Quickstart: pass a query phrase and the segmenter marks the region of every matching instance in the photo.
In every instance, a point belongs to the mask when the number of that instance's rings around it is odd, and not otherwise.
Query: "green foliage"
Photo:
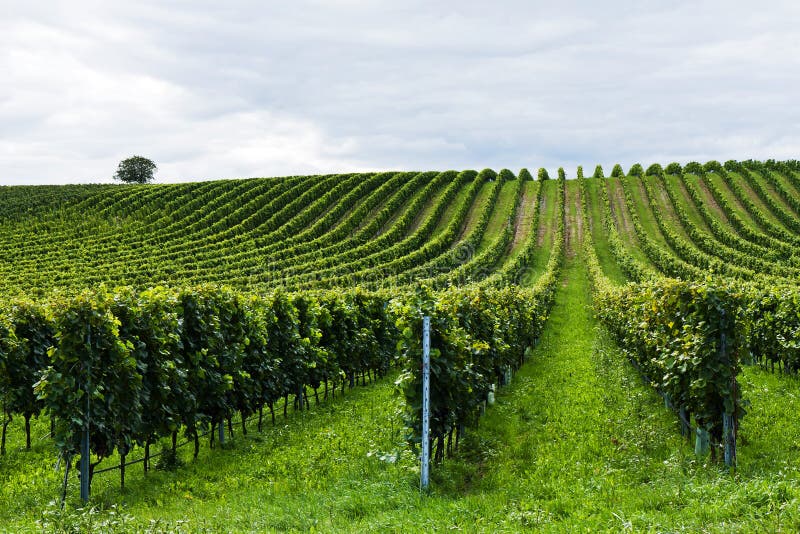
[[[184,466],[184,462],[178,454],[177,451],[167,446],[162,446],[155,464],[155,469],[163,471],[174,471]]]
[[[584,178],[584,173],[583,168],[580,164],[577,168],[577,175],[576,173],[577,178]]]
[[[538,175],[538,180],[541,181],[549,180],[550,178],[548,173],[546,169],[544,168],[539,168]]]
[[[489,168],[485,168],[479,172],[476,179],[480,182],[489,181],[495,181],[498,177],[497,173],[493,170]]]
[[[564,167],[559,167],[558,170],[558,179],[561,180],[565,180],[566,178],[565,172],[563,168]]]
[[[705,176],[705,170],[703,166],[699,163],[695,161],[691,161],[684,166],[683,172],[689,174],[694,174],[698,176]]]
[[[55,443],[66,457],[79,452],[81,435],[85,428],[89,428],[91,452],[101,459],[110,456],[116,448],[129,449],[137,430],[141,425],[141,400],[142,376],[132,352],[132,344],[121,339],[119,335],[120,321],[112,314],[113,296],[103,290],[86,291],[75,297],[55,303],[51,309],[57,343],[49,350],[50,364],[34,387],[55,420]]]
[[[613,177],[620,178],[625,176],[624,172],[620,164],[615,164],[612,170],[611,177]]]
[[[144,157],[136,155],[125,159],[120,162],[117,171],[114,176],[114,179],[127,183],[133,183],[144,184],[152,181],[154,172],[157,170],[157,165],[152,161]]]
[[[705,163],[703,167],[704,172],[709,173],[720,173],[720,174],[724,172],[724,168],[717,160],[712,160]]]
[[[596,301],[596,312],[642,371],[656,387],[668,395],[674,406],[683,408],[692,415],[700,428],[706,429],[717,443],[722,442],[722,414],[731,415],[738,419],[744,415],[744,404],[739,396],[736,380],[739,370],[738,356],[742,341],[736,330],[736,315],[741,295],[735,287],[718,284],[689,283],[672,280],[664,280],[600,292]]]
[[[6,432],[8,425],[12,421],[14,412],[13,409],[16,403],[16,398],[18,394],[18,386],[17,381],[13,375],[14,371],[14,365],[13,356],[17,351],[17,342],[16,337],[11,326],[5,317],[0,317],[0,399],[3,411],[2,415],[3,419],[2,424],[2,443],[0,447],[0,454],[5,455],[5,450]]]
[[[775,216],[785,228],[789,229],[795,234],[800,233],[800,220],[797,215],[800,208],[800,199],[785,187],[767,167],[760,162],[750,161],[744,163],[744,168],[740,174],[759,198]],[[790,209],[786,208],[766,187],[765,182],[770,184],[777,194]]]
[[[664,176],[665,172],[661,165],[656,163],[650,165],[647,169],[645,174],[648,176]]]
[[[628,174],[631,176],[642,177],[644,176],[644,171],[641,164],[639,163],[634,163],[630,169]]]
[[[523,364],[526,351],[540,335],[550,303],[550,287],[539,292],[509,288],[493,292],[482,288],[450,289],[436,296],[429,287],[419,286],[413,298],[404,301],[394,300],[390,308],[400,337],[398,347],[407,369],[398,380],[406,401],[406,423],[409,431],[408,440],[414,446],[421,440],[421,349],[422,317],[431,316],[431,438],[436,447],[435,459],[440,460],[444,457],[444,439],[456,433],[461,436],[464,428],[475,424],[494,383],[502,383],[509,372]]]
[[[97,507],[87,507],[66,511],[60,508],[57,502],[51,501],[47,507],[41,513],[41,517],[37,522],[37,527],[44,532],[66,533],[79,532],[125,532],[130,530],[135,522],[135,518],[116,505],[112,505],[106,510],[102,510]]]
[[[604,178],[604,175],[602,166],[598,164],[595,168],[592,178]]]
[[[10,321],[7,325],[0,324],[0,396],[3,408],[3,422],[10,422],[15,414],[24,416],[26,431],[26,448],[30,449],[31,444],[30,427],[30,419],[39,415],[44,408],[44,404],[35,394],[32,386],[49,364],[48,351],[53,344],[54,336],[53,327],[42,306],[29,302],[17,300],[10,303],[10,307],[1,314]],[[4,425],[0,453],[5,453],[5,425]]]
[[[797,287],[785,286],[783,287],[770,287],[762,289],[752,289],[751,293],[745,301],[743,338],[749,354],[758,362],[782,365],[784,371],[795,374],[800,370],[800,291]]]
[[[559,225],[554,249],[545,273],[533,288],[508,287],[496,290],[477,287],[450,288],[436,295],[429,286],[418,286],[413,296],[392,300],[390,308],[400,339],[397,346],[406,370],[397,381],[405,397],[405,419],[408,432],[407,439],[414,447],[421,441],[421,348],[422,316],[431,316],[431,399],[431,438],[435,447],[434,460],[439,461],[444,457],[444,440],[463,435],[464,428],[474,425],[494,383],[502,384],[510,372],[521,367],[528,350],[540,335],[553,300],[563,253],[565,183],[562,179],[559,183]],[[517,268],[522,268],[528,255],[523,254]]]
[[[137,188],[4,189],[4,289],[0,319],[0,391],[4,424],[48,414],[56,420],[55,443],[66,456],[75,455],[89,405],[92,453],[97,460],[183,432],[193,438],[237,416],[249,417],[282,401],[307,409],[307,397],[388,373],[400,365],[409,441],[418,441],[419,317],[424,309],[436,315],[436,445],[474,424],[490,392],[520,366],[541,333],[558,285],[565,237],[565,171],[559,167],[557,183],[532,185],[538,197],[527,206],[521,200],[531,173],[499,170],[337,175]],[[796,373],[799,366],[800,304],[794,282],[800,269],[795,162],[687,163],[685,176],[679,164],[632,166],[629,179],[620,180],[625,202],[612,205],[605,186],[598,188],[604,220],[589,219],[583,167],[578,168],[581,208],[577,210],[585,228],[601,225],[618,270],[640,284],[619,289],[607,282],[586,234],[583,249],[593,282],[598,313],[645,375],[719,441],[721,414],[744,414],[733,386],[740,356]],[[519,209],[532,209],[533,229],[542,228],[544,241],[515,242]],[[613,220],[627,212],[634,235],[623,237]],[[720,359],[720,334],[728,338],[731,361]],[[108,292],[101,283],[133,285]],[[664,279],[654,269],[692,282]],[[545,269],[529,289],[520,285]],[[655,224],[645,230],[638,212]],[[410,292],[420,278],[428,281],[415,293]],[[539,181],[549,179],[546,169],[539,169]],[[11,298],[25,289],[30,298]],[[714,198],[712,210],[703,188]],[[76,294],[83,287],[100,288]]]
[[[692,282],[658,279],[621,288],[611,286],[599,266],[591,244],[586,249],[595,290],[595,304],[598,315],[615,334],[620,344],[651,382],[670,399],[671,405],[693,414],[698,425],[710,431],[713,440],[720,442],[722,438],[721,418],[723,413],[740,419],[745,413],[736,382],[741,354],[751,354],[759,361],[776,363],[792,373],[797,368],[796,339],[800,330],[800,320],[795,312],[796,291],[788,287],[779,287],[766,294],[761,286],[766,277],[760,277],[751,283],[721,279]],[[736,265],[758,265],[760,269],[776,269],[775,264],[762,264],[760,259],[721,247],[719,243],[706,245],[704,238],[685,213],[671,184],[662,177],[662,185],[669,196],[673,209],[694,243],[716,254],[728,254],[735,264],[712,263],[671,230],[654,201],[654,185],[646,180],[643,184],[653,215],[669,244],[689,261],[684,263],[654,245],[639,223],[626,182],[622,182],[634,227],[643,248],[654,263],[666,271],[696,279],[701,272],[696,265],[728,272],[739,277],[754,274]],[[722,228],[715,227],[709,213],[701,211],[720,239],[739,244]],[[685,176],[680,175],[687,190],[702,209],[699,194]],[[721,199],[713,184],[703,176],[715,197]],[[712,163],[708,168],[721,174],[726,172]],[[627,261],[617,250],[615,256]],[[631,274],[632,278],[642,280],[640,276]],[[727,212],[731,209],[720,201]]]
[[[119,319],[119,338],[131,346],[131,354],[135,359],[142,378],[142,388],[140,392],[141,414],[140,426],[136,428],[135,439],[139,445],[144,445],[178,430],[183,422],[180,413],[185,411],[183,404],[195,394],[190,389],[185,375],[186,364],[182,356],[181,328],[177,295],[158,287],[139,294],[129,290],[123,290],[114,298],[111,309],[114,316]]]
[[[729,172],[740,172],[744,169],[743,165],[736,160],[727,160],[724,164],[725,170]]]
[[[516,176],[508,169],[504,168],[499,172],[498,176],[499,180],[504,181],[515,180]]]

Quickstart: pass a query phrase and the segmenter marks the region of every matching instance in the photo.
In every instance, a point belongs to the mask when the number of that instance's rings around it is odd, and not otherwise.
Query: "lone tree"
[[[133,156],[120,162],[116,173],[114,179],[127,183],[138,183],[143,184],[148,183],[153,180],[153,175],[157,168],[156,164],[152,161],[146,158],[139,156]]]

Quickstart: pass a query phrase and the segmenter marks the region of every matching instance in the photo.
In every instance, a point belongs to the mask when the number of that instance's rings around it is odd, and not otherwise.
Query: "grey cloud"
[[[775,3],[756,12],[752,4],[721,2],[421,2],[342,1],[306,2],[61,3],[15,7],[0,22],[0,69],[10,80],[0,88],[0,183],[34,183],[109,179],[120,159],[137,152],[160,162],[160,179],[171,180],[391,168],[537,167],[584,166],[751,157],[797,157],[800,117],[793,99],[800,91],[800,43],[793,25],[800,10],[793,2]]]

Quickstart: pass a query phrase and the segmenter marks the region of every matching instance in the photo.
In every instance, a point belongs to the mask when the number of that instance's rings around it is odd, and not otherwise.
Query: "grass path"
[[[513,181],[507,181],[502,184],[497,201],[483,235],[474,254],[478,255],[495,242],[507,224],[509,215],[513,208],[520,200],[522,189],[520,189],[520,196],[515,196],[512,194],[516,185]]]
[[[557,227],[558,202],[556,181],[548,180],[540,183],[541,192],[540,197],[540,214],[537,228],[535,229],[537,242],[537,247],[530,264],[528,273],[523,280],[523,285],[528,285],[534,282],[544,271],[549,260],[552,247],[553,236]]]
[[[797,453],[791,446],[797,438],[784,425],[794,428],[792,412],[797,408],[797,396],[786,396],[798,384],[750,367],[742,375],[743,389],[754,405],[742,431],[747,443],[740,448],[740,469],[734,476],[694,455],[692,445],[680,437],[676,420],[654,391],[643,384],[616,345],[598,325],[589,307],[591,296],[585,268],[580,256],[568,260],[563,275],[570,283],[561,287],[540,344],[482,421],[480,429],[469,437],[460,458],[434,471],[435,494],[417,514],[430,529],[475,532],[516,532],[527,530],[550,532],[632,532],[663,531],[710,532],[795,531],[800,525],[798,494],[793,485],[798,478]],[[779,390],[786,405],[775,405],[775,395]],[[384,525],[399,527],[403,522],[385,521]]]
[[[498,507],[493,513],[484,509],[498,530],[511,532],[522,528],[623,530],[636,516],[671,509],[676,495],[654,481],[672,476],[688,447],[676,434],[676,425],[656,395],[641,384],[612,342],[600,331],[589,307],[590,293],[586,271],[579,257],[568,260],[563,277],[570,282],[561,286],[542,340],[526,366],[519,372],[511,386],[502,392],[475,439],[474,450],[467,450],[461,469],[470,470],[469,459],[480,460],[465,485],[451,491],[466,492]],[[457,526],[458,517],[452,517],[453,526]]]
[[[589,218],[589,229],[598,259],[605,275],[615,284],[620,284],[626,282],[626,277],[615,260],[609,248],[606,229],[604,223],[604,207],[598,191],[598,187],[605,187],[605,183],[600,180],[586,180],[587,202],[586,202]]]

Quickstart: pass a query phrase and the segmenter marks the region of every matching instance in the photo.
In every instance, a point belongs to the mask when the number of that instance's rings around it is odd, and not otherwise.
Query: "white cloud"
[[[0,0],[0,158],[0,183],[47,183],[108,180],[120,159],[136,153],[157,161],[161,181],[389,168],[545,167],[602,165],[754,157],[797,157],[800,113],[794,101],[800,90],[800,40],[793,26],[800,9],[795,3],[771,3],[770,8],[754,12],[751,5],[722,2],[498,2],[363,1],[122,3],[87,1],[21,5]]]

